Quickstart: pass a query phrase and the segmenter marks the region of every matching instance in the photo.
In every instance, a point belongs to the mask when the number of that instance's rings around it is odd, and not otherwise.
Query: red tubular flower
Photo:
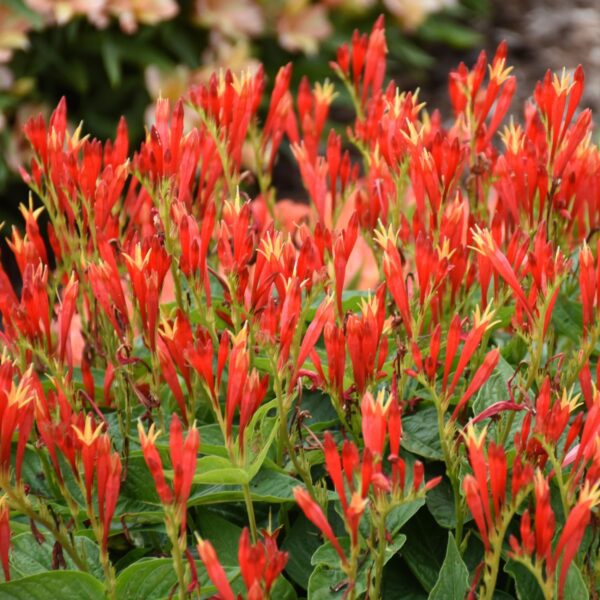
[[[477,480],[472,475],[466,475],[462,483],[466,502],[478,528],[486,551],[490,550],[488,530],[488,522],[484,510],[484,503],[488,498],[482,499],[481,494]]]
[[[561,555],[564,552],[562,560],[560,577],[559,582],[559,591],[563,589],[566,575],[570,564],[579,549],[585,530],[591,519],[592,514],[592,510],[600,504],[600,487],[598,483],[593,486],[586,482],[580,492],[576,503],[570,512],[554,550],[553,566],[556,566]]]
[[[346,337],[357,391],[362,395],[368,384],[377,379],[378,375],[387,355],[387,338],[382,336],[385,316],[385,305],[384,301],[385,287],[381,286],[376,296],[362,303],[361,316],[349,313],[346,323]]]
[[[493,311],[487,310],[481,315],[477,307],[474,317],[474,322],[472,330],[468,333],[463,346],[453,378],[447,390],[448,395],[452,394],[466,366],[476,350],[485,332],[498,322],[493,320]],[[476,373],[476,378],[479,374],[478,380],[474,383],[478,383],[479,379],[484,376],[488,369],[493,363],[495,355],[492,354],[487,365],[484,360],[484,366],[481,372]]]
[[[103,446],[103,450],[99,453],[97,465],[97,495],[99,514],[100,520],[102,524],[102,549],[105,554],[107,551],[108,538],[110,531],[110,525],[115,511],[120,489],[122,466],[120,456],[118,452],[110,452],[110,441],[106,435],[106,442]]]
[[[195,474],[200,436],[195,424],[190,428],[184,440],[181,423],[177,415],[173,415],[171,422],[169,443],[171,463],[174,472],[173,491],[167,485],[164,475],[162,461],[155,445],[156,440],[160,432],[155,430],[154,423],[146,434],[141,423],[138,423],[138,432],[145,461],[153,477],[156,489],[162,504],[175,506],[180,524],[181,533],[185,532],[187,502]]]
[[[596,286],[596,276],[594,260],[592,253],[585,241],[579,255],[579,279],[582,307],[582,316],[584,331],[585,333],[594,323],[594,309],[596,302],[597,293]]]
[[[297,380],[300,369],[306,360],[320,337],[324,327],[327,322],[331,322],[333,314],[333,297],[328,295],[318,307],[314,318],[308,326],[305,333],[298,353],[298,357],[290,385],[293,386]]]
[[[550,137],[550,158],[553,159],[565,136],[583,93],[584,85],[584,73],[580,64],[575,72],[572,82],[564,70],[560,77],[548,70],[542,82],[538,82],[534,94],[535,101],[545,121],[545,126]]]
[[[265,591],[269,592],[273,584],[279,576],[285,567],[288,561],[288,552],[279,551],[276,540],[277,536],[280,530],[278,529],[271,533],[261,529],[266,556],[266,564],[263,576]]]
[[[64,361],[71,324],[76,308],[76,302],[79,285],[73,274],[63,292],[61,305],[58,318],[59,322],[59,359],[61,363]]]
[[[154,480],[156,490],[161,502],[166,505],[171,504],[173,500],[173,495],[165,480],[162,462],[160,455],[156,447],[155,442],[160,434],[155,428],[155,424],[152,424],[147,435],[140,421],[138,423],[138,433],[143,454],[146,463]]]
[[[164,340],[159,336],[157,343],[157,350],[162,378],[166,381],[176,400],[182,417],[186,425],[188,424],[186,403],[184,394],[180,384],[178,376],[172,357]]]
[[[338,494],[343,510],[346,511],[348,504],[344,484],[344,480],[342,472],[342,462],[335,442],[330,432],[326,432],[324,439],[324,450],[326,469],[332,480],[336,491]]]
[[[347,559],[326,517],[321,508],[305,489],[297,486],[293,491],[295,499],[309,521],[311,521],[323,534],[330,542],[340,558],[343,564],[347,565]]]
[[[96,463],[98,456],[98,448],[101,437],[103,427],[102,423],[95,427],[94,420],[90,413],[85,417],[85,425],[81,428],[75,425],[72,426],[81,448],[79,448],[81,461],[83,467],[86,493],[86,500],[88,507],[92,507],[92,489],[96,467]]]
[[[157,237],[153,237],[149,243],[147,249],[143,250],[141,244],[137,243],[132,254],[123,253],[130,278],[133,294],[140,312],[141,322],[146,343],[152,352],[156,351],[156,334],[159,305],[159,300],[165,277],[170,265],[171,259],[167,254],[165,249],[160,243]]]
[[[407,289],[406,287],[400,255],[396,246],[396,239],[390,228],[389,232],[381,231],[375,233],[378,242],[384,250],[383,261],[383,267],[387,286],[397,306],[409,339],[412,337],[412,320]]]
[[[0,497],[0,560],[3,569],[5,581],[10,581],[10,575],[9,556],[11,535],[10,522],[10,511],[6,495],[5,496]]]
[[[592,486],[587,481],[580,492],[577,501],[569,513],[556,545],[552,549],[552,541],[555,530],[555,516],[550,503],[550,491],[547,479],[538,471],[535,477],[535,517],[534,532],[531,531],[531,519],[528,510],[523,516],[521,522],[521,544],[513,535],[509,541],[516,555],[526,555],[531,558],[535,557],[536,562],[544,561],[546,578],[554,581],[554,575],[560,562],[561,566],[558,582],[558,598],[562,599],[564,595],[564,586],[569,568],[579,549],[587,527],[591,519],[592,511],[600,502],[600,489],[598,485]]]
[[[189,429],[184,441],[183,437],[181,423],[176,415],[173,415],[170,428],[170,454],[174,475],[173,491],[174,495],[174,502],[180,513],[181,529],[182,535],[186,527],[186,515],[187,503],[196,469],[198,449],[200,444],[200,435],[195,424]]]
[[[475,245],[474,249],[479,253],[489,259],[494,269],[506,282],[516,295],[530,319],[534,321],[533,311],[531,306],[508,259],[500,250],[497,246],[490,232],[477,227],[472,232]]]
[[[365,103],[368,95],[375,97],[380,93],[385,75],[387,47],[385,36],[384,18],[382,14],[375,23],[368,39],[365,55],[365,60],[364,73],[362,83],[362,102]]]
[[[467,504],[474,518],[482,538],[486,552],[491,549],[490,538],[492,532],[497,532],[497,527],[501,526],[500,520],[503,509],[508,501],[506,494],[506,485],[508,473],[506,454],[503,447],[490,442],[486,453],[484,449],[486,434],[486,429],[477,437],[473,425],[469,424],[465,437],[469,462],[473,470],[473,475],[466,475],[462,483]],[[512,495],[510,502],[519,502],[519,495],[531,482],[533,478],[533,468],[529,465],[524,465],[519,456],[513,463],[511,487]]]
[[[324,328],[324,342],[327,355],[329,384],[337,395],[338,399],[341,399],[343,395],[343,389],[345,368],[346,356],[346,343],[343,328],[337,326],[333,323],[327,323]]]
[[[539,557],[547,561],[550,559],[552,550],[552,540],[554,535],[555,525],[555,517],[550,502],[550,491],[548,482],[541,472],[537,471],[535,478],[535,484],[534,488],[536,505],[535,510],[535,532],[536,552]]]
[[[499,362],[500,353],[498,349],[494,349],[489,352],[471,380],[467,389],[457,404],[451,416],[452,421],[456,420],[469,400],[483,385],[490,377]]]
[[[26,444],[34,421],[35,385],[33,366],[20,379],[17,386],[11,379],[0,380],[0,430],[0,472],[3,477],[7,477],[10,468],[13,438],[18,430],[18,436],[17,449],[15,455],[15,473],[17,481],[20,481],[22,463]],[[12,377],[12,369],[5,367],[7,375],[10,371]],[[2,363],[3,367],[10,363]]]
[[[258,585],[259,589],[266,562],[266,558],[264,545],[259,541],[255,544],[250,544],[250,536],[248,528],[244,528],[239,541],[238,550],[238,559],[243,580],[247,590],[252,590],[255,585]]]
[[[387,404],[384,404],[384,397],[385,393],[382,389],[375,400],[372,395],[368,392],[364,395],[361,404],[362,429],[365,445],[375,457],[382,457],[386,440],[387,420],[389,409],[391,404],[390,399]]]
[[[207,540],[198,539],[197,547],[199,555],[204,564],[210,579],[216,588],[221,599],[224,600],[235,600],[236,597],[228,581],[227,576],[219,560],[213,545]]]

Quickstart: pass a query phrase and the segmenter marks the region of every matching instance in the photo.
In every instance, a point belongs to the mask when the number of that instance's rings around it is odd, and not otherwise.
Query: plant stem
[[[377,599],[381,597],[381,592],[386,545],[385,526],[386,516],[384,512],[380,517],[377,529],[378,541],[378,549],[375,564],[375,585],[373,598]]]
[[[253,543],[256,543],[258,536],[256,521],[251,494],[249,483],[245,483],[242,487],[249,521],[251,536]]]
[[[85,560],[80,557],[74,545],[69,538],[69,537],[60,527],[56,525],[52,518],[44,516],[33,509],[30,504],[19,496],[11,486],[7,486],[1,485],[13,504],[30,519],[37,522],[49,530],[54,538],[67,553],[80,571],[88,572],[88,567]]]
[[[179,527],[176,519],[174,519],[172,515],[167,514],[166,517],[168,534],[172,545],[171,553],[173,561],[174,569],[176,573],[178,582],[178,596],[180,600],[186,600],[185,569],[180,545],[179,534]],[[173,508],[174,512],[177,509]]]

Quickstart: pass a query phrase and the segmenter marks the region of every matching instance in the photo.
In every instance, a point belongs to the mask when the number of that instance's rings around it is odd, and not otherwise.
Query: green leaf
[[[333,568],[323,563],[319,563],[315,568],[310,577],[308,585],[308,600],[328,600],[340,598],[344,598],[347,592],[346,575],[341,569]]]
[[[469,589],[469,575],[468,570],[461,556],[452,533],[448,534],[448,544],[444,562],[437,581],[429,596],[429,600],[444,600],[450,598],[464,598]]]
[[[514,373],[514,369],[501,355],[498,364],[488,379],[477,394],[473,403],[473,411],[476,416],[490,406],[498,402],[509,400],[507,385]]]
[[[443,460],[443,454],[439,438],[436,407],[430,406],[412,415],[403,418],[403,430],[402,447],[411,452],[419,456],[434,460]]]
[[[589,600],[589,591],[580,570],[575,563],[572,563],[568,571],[563,592],[563,597],[572,600]]]
[[[579,345],[583,334],[582,315],[582,307],[580,303],[570,300],[564,293],[559,293],[552,314],[552,323],[558,335],[566,337]]]
[[[347,591],[347,586],[343,584],[346,578],[344,571],[339,566],[340,560],[338,554],[330,543],[326,542],[316,550],[311,559],[311,563],[316,566],[309,580],[308,593],[309,599],[318,598],[326,598],[329,590],[332,598],[337,598],[337,589],[341,587],[341,591]],[[361,560],[357,576],[355,588],[356,595],[359,596],[367,590],[369,574],[373,574],[374,564],[373,559]],[[384,565],[388,563],[400,550],[404,545],[407,539],[405,535],[401,534],[395,536],[392,542],[385,547]],[[347,557],[350,553],[350,540],[347,536],[338,540]]]
[[[422,499],[409,502],[404,503],[392,509],[386,519],[386,528],[393,538],[401,529],[419,510],[426,502]]]
[[[316,550],[321,544],[318,529],[301,513],[292,526],[284,540],[282,546],[283,550],[288,551],[288,562],[285,570],[292,580],[306,590],[312,570],[311,561],[311,557]]]
[[[384,570],[382,596],[383,600],[427,600],[427,595],[423,590],[420,584],[408,568],[405,562],[398,555],[390,561]]]
[[[177,577],[173,567],[172,559],[163,559],[151,558],[138,561],[121,572],[117,578],[116,591],[117,600],[161,600],[169,598],[177,582]],[[203,594],[213,592],[214,588],[209,581],[205,570],[197,561],[198,573],[201,587]],[[240,569],[228,567],[224,567],[227,576],[230,581],[238,575]]]
[[[200,458],[197,462],[196,470],[197,474],[194,477],[193,481],[197,484],[229,484],[242,485],[247,484],[250,480],[247,472],[243,469],[234,466],[228,458],[216,456],[207,456]]]
[[[251,498],[256,502],[277,503],[294,502],[293,488],[301,484],[296,479],[287,475],[274,471],[262,469],[250,483]],[[212,486],[199,486],[193,490],[187,505],[192,506],[244,501],[243,493],[239,486],[223,485],[216,485]]]
[[[198,510],[198,514],[196,521],[199,525],[200,534],[203,539],[208,539],[212,544],[217,554],[222,565],[229,565],[233,566],[238,564],[238,552],[240,536],[242,532],[242,528],[227,520],[214,512],[204,508]]]
[[[427,507],[434,518],[439,525],[447,529],[451,529],[456,527],[456,518],[454,496],[451,484],[444,478],[440,483],[427,493],[426,500]]]
[[[278,431],[279,417],[266,418],[266,415],[277,406],[277,401],[273,400],[260,408],[255,414],[249,424],[247,432],[249,439],[248,443],[249,451],[254,457],[246,471],[248,475],[249,480],[253,479],[265,461],[266,457]]]
[[[402,555],[410,569],[426,591],[430,593],[436,583],[444,561],[444,548],[446,544],[446,532],[436,526],[435,522],[426,510],[422,510],[408,522],[403,530],[407,537],[407,541],[402,550]]]
[[[482,39],[480,33],[472,28],[466,27],[443,17],[429,17],[418,30],[418,36],[427,42],[434,43],[440,43],[458,49],[468,49],[481,44]]]
[[[504,567],[504,571],[510,574],[513,578],[515,582],[516,593],[518,600],[544,600],[544,596],[538,584],[534,575],[522,564],[513,560],[508,560]]]
[[[283,576],[279,576],[275,582],[271,590],[270,595],[271,598],[279,600],[297,600],[297,595],[291,583]]]
[[[157,600],[169,594],[177,580],[173,567],[172,559],[145,559],[137,562],[123,570],[117,579],[116,594],[118,600]]]
[[[43,543],[39,544],[31,532],[24,533],[14,536],[11,541],[10,563],[11,569],[11,577],[15,579],[46,572],[52,570],[52,556],[54,541],[50,533],[44,530],[40,532],[46,537]],[[87,562],[90,574],[99,578],[103,578],[103,570],[100,562],[98,546],[91,540],[83,536],[75,536],[74,541],[78,552]],[[68,554],[63,551],[63,555],[68,569],[77,570],[76,566]]]
[[[103,62],[111,87],[116,88],[121,82],[121,65],[119,52],[117,46],[115,45],[110,37],[107,36],[102,38],[102,43],[100,49]]]
[[[76,571],[51,571],[0,584],[0,599],[5,600],[46,600],[54,598],[62,600],[105,600],[105,592],[103,584],[89,574]]]

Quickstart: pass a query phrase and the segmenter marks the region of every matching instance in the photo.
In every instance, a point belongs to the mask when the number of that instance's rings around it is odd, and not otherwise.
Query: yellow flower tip
[[[503,130],[500,134],[502,141],[507,149],[514,154],[518,154],[523,147],[525,138],[522,127],[518,124],[516,126],[512,118],[509,125],[505,126]]]
[[[484,255],[493,252],[495,249],[495,243],[490,231],[487,229],[482,229],[477,225],[471,229],[474,245],[468,247],[479,253]]]
[[[241,345],[245,346],[247,342],[248,336],[248,322],[246,321],[243,326],[241,330],[236,334],[231,333],[232,342],[234,346]]]
[[[391,224],[389,226],[387,230],[381,221],[379,219],[377,229],[374,230],[374,238],[377,244],[385,251],[390,243],[394,246],[398,245],[397,244],[399,233],[394,231]]]
[[[491,304],[488,304],[482,314],[479,306],[476,306],[473,316],[474,326],[478,327],[485,324],[486,331],[490,329],[501,321],[493,319],[495,315],[495,311]]]
[[[447,238],[443,240],[442,246],[438,246],[437,250],[438,256],[440,260],[447,259],[451,258],[453,254],[454,254],[456,250],[450,248],[450,240]]]
[[[281,257],[284,246],[284,239],[280,232],[276,232],[273,234],[269,233],[266,237],[262,239],[258,252],[262,254],[268,261],[273,257],[278,261]]]
[[[151,424],[147,433],[145,431],[141,420],[138,420],[137,426],[138,434],[142,446],[150,445],[154,445],[156,440],[161,434],[161,430],[156,429],[155,423]]]
[[[101,434],[102,430],[102,424],[99,424],[94,430],[92,417],[88,414],[86,417],[85,423],[83,431],[79,429],[76,425],[71,425],[76,434],[79,440],[86,445],[90,446],[98,439]]]
[[[571,77],[567,72],[566,68],[564,66],[560,75],[556,73],[553,74],[552,83],[555,93],[559,96],[563,95],[567,95],[571,90],[574,84],[574,82]]]
[[[490,74],[490,80],[495,81],[498,85],[502,85],[508,78],[513,70],[514,66],[506,67],[506,59],[502,58],[493,65],[488,66]]]
[[[176,336],[177,328],[177,324],[176,320],[172,325],[168,319],[163,318],[160,323],[158,328],[161,336],[166,338],[170,340],[174,340]]]
[[[590,509],[594,508],[600,504],[600,482],[597,482],[593,485],[591,485],[589,480],[586,480],[582,489],[581,489],[577,503],[583,503],[587,504]]]
[[[331,105],[333,101],[337,95],[334,84],[327,79],[323,83],[317,82],[314,88],[314,93],[315,99],[318,104],[322,104]]]
[[[568,412],[570,413],[574,412],[577,407],[581,405],[579,401],[581,397],[581,394],[576,394],[570,393],[563,387],[560,403],[561,408],[568,408]]]
[[[407,131],[402,130],[401,132],[404,137],[410,142],[414,145],[417,145],[419,141],[421,141],[423,134],[423,127],[421,126],[418,131],[414,123],[407,119],[406,120]]]
[[[472,423],[468,423],[466,431],[463,434],[467,447],[483,448],[484,443],[487,435],[488,425],[485,426],[478,435]]]
[[[143,257],[142,254],[141,244],[137,242],[134,252],[133,256],[128,255],[128,254],[123,252],[123,256],[130,265],[136,267],[139,271],[143,270],[148,262],[151,252],[150,248]]]

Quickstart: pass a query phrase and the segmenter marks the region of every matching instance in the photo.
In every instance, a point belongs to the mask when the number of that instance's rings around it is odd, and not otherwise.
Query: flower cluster
[[[21,209],[24,228],[14,227],[7,238],[19,277],[0,270],[0,556],[6,593],[30,584],[58,586],[57,570],[91,597],[122,598],[144,589],[149,572],[161,573],[155,597],[277,598],[284,597],[388,598],[399,572],[420,594],[494,597],[499,587],[521,595],[530,588],[549,599],[596,594],[600,573],[597,520],[600,503],[600,362],[598,358],[600,295],[600,149],[594,144],[591,113],[581,108],[584,72],[546,76],[526,106],[523,122],[504,124],[516,86],[504,43],[490,60],[482,52],[473,68],[461,64],[448,79],[454,116],[449,122],[386,79],[387,38],[380,18],[369,35],[356,33],[331,66],[354,103],[355,118],[344,137],[326,126],[336,96],[333,84],[303,81],[294,95],[290,64],[281,68],[269,90],[263,71],[215,74],[174,103],[161,98],[142,145],[131,151],[126,121],[121,120],[114,139],[102,143],[69,126],[66,102],[61,101],[48,122],[36,115],[23,128],[34,155],[21,174],[33,194]],[[272,170],[284,154],[295,159],[308,201],[297,206],[278,198]],[[26,550],[32,548],[51,572],[33,571]],[[184,106],[196,115],[193,126],[184,119]],[[422,564],[428,552],[441,568]]]

